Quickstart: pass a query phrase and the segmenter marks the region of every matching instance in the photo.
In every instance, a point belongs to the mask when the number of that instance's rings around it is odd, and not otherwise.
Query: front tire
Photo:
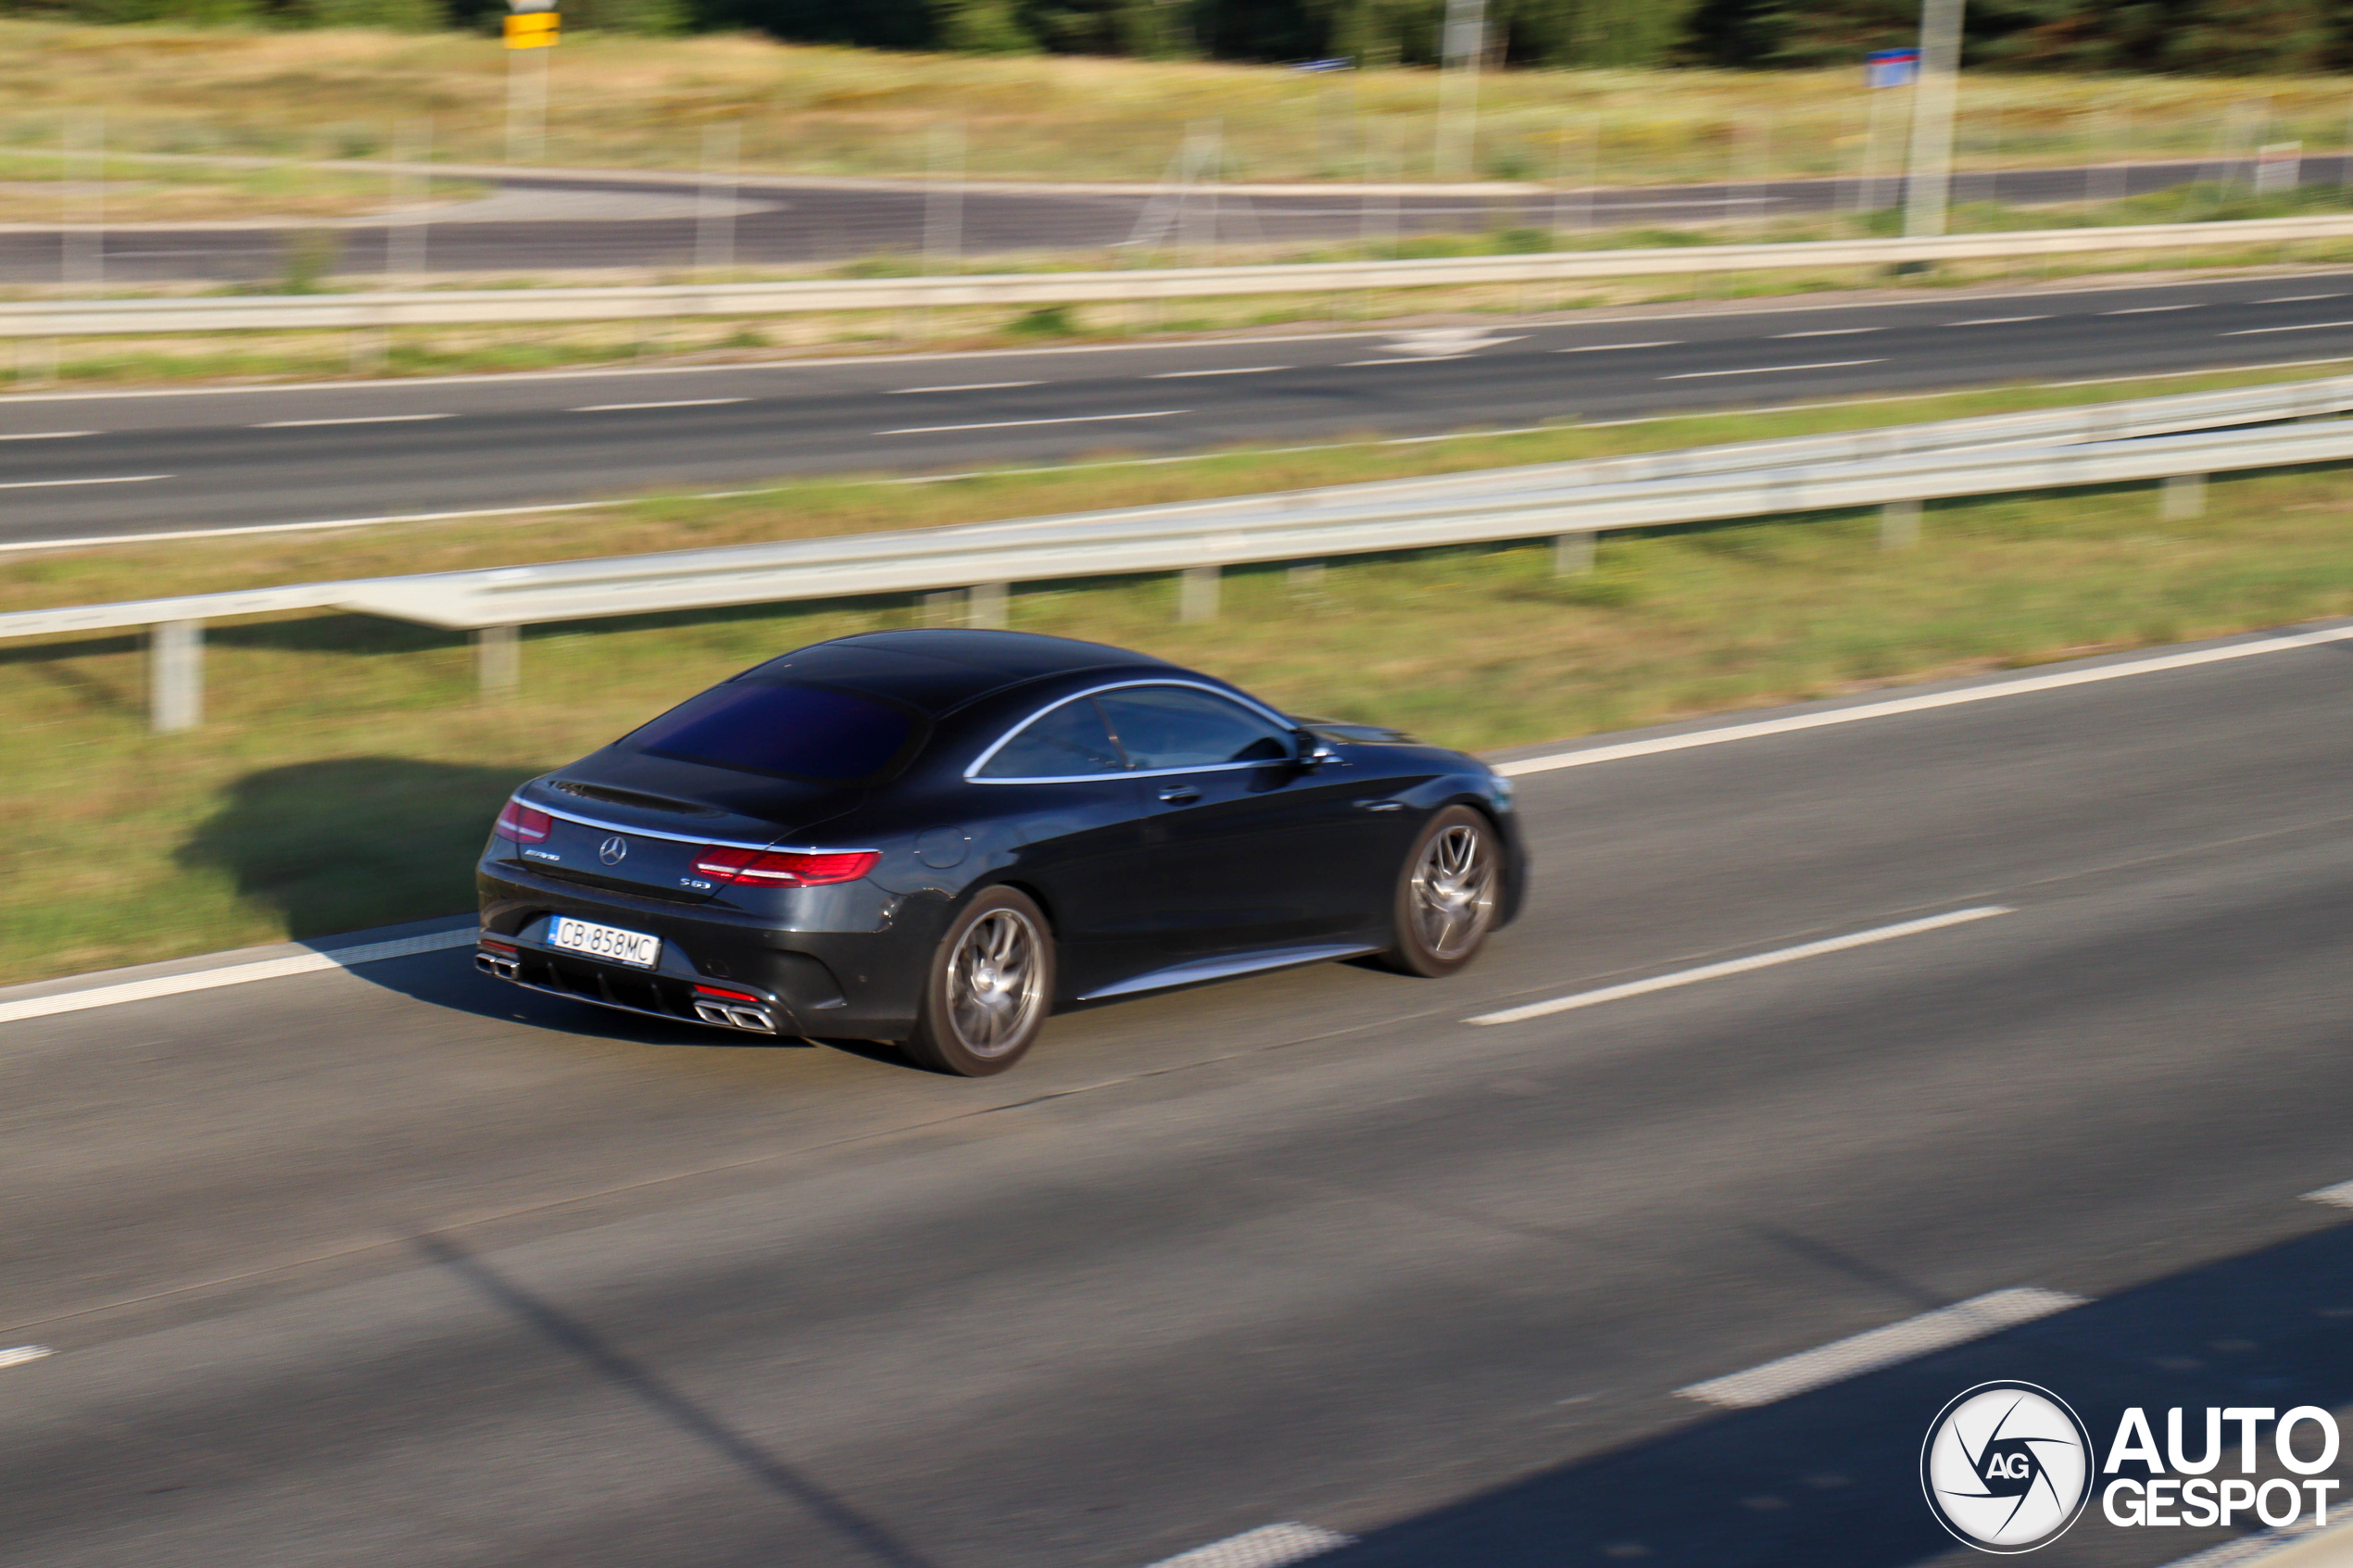
[[[1431,978],[1453,974],[1471,962],[1493,928],[1504,891],[1500,839],[1491,820],[1469,807],[1455,805],[1435,813],[1424,826],[1400,872],[1392,912],[1393,947],[1378,957],[1382,965],[1399,972]]]
[[[1040,1032],[1054,994],[1054,944],[1043,914],[1030,898],[1015,889],[1000,887],[985,890],[966,906],[942,939],[930,965],[914,1034],[904,1044],[910,1057],[932,1071],[973,1078],[1005,1072],[1026,1054]]]

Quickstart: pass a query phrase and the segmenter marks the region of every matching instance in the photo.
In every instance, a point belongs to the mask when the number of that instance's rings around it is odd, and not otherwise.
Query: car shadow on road
[[[1921,1498],[1918,1459],[1931,1422],[1952,1397],[1982,1381],[2024,1380],[2058,1393],[2085,1423],[2100,1466],[2126,1407],[2142,1406],[2162,1434],[2168,1408],[2317,1406],[2334,1411],[2353,1401],[2353,1225],[2336,1227],[2179,1274],[1948,1350],[1555,1469],[1369,1533],[1352,1545],[1312,1559],[1315,1568],[1524,1568],[1617,1561],[1705,1564],[1712,1568],[1884,1568],[1971,1557],[1933,1521]],[[2097,1494],[2067,1537],[2034,1554],[2043,1568],[2169,1563],[2252,1529],[2124,1528],[2107,1522]],[[2267,1426],[2258,1436],[2267,1472],[2271,1443]],[[2131,1462],[2120,1474],[2146,1477]]]

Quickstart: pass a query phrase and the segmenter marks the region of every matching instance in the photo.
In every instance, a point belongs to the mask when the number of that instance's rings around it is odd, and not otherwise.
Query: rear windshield
[[[704,692],[635,732],[630,740],[647,754],[737,771],[826,782],[852,782],[882,771],[906,749],[914,733],[914,720],[898,709],[866,697],[814,687],[735,681]]]

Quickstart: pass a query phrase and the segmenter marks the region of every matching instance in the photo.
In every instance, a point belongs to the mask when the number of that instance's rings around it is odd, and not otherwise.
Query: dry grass
[[[1309,76],[1273,68],[1068,57],[926,56],[784,45],[744,36],[663,41],[574,34],[555,53],[550,162],[589,166],[694,168],[709,124],[741,123],[748,168],[810,174],[903,175],[925,170],[935,127],[962,123],[970,173],[1008,178],[1158,179],[1189,124],[1221,124],[1231,180],[1427,178],[1438,91],[1427,69]],[[368,157],[381,153],[396,121],[432,120],[442,157],[484,162],[502,156],[506,55],[489,36],[75,26],[10,19],[0,24],[0,142],[53,144],[65,114],[103,107],[118,146],[161,150]],[[1605,183],[1720,178],[1727,172],[1853,173],[1866,151],[1867,107],[1854,73],[1692,71],[1493,72],[1481,91],[1479,172],[1506,179],[1582,179],[1584,128],[1599,128],[1598,177]],[[2342,80],[1999,76],[1976,72],[1965,83],[1959,152],[1966,166],[2140,157],[2213,157],[2265,140],[2338,147],[2347,134]]]
[[[406,186],[396,194],[386,177],[300,166],[237,168],[213,163],[187,165],[123,158],[64,157],[56,150],[16,148],[0,151],[0,223],[73,224],[340,218],[382,213],[397,204],[426,199]],[[479,182],[433,181],[430,199],[447,203],[487,191]]]
[[[2149,486],[1931,507],[1918,549],[1881,551],[1870,516],[1847,514],[1611,537],[1592,577],[1554,579],[1545,549],[1467,550],[1333,564],[1314,594],[1296,593],[1280,569],[1232,573],[1220,621],[1179,627],[1166,579],[1052,585],[1014,596],[1015,627],[1125,643],[1233,677],[1301,711],[1402,722],[1449,745],[1496,746],[2353,612],[2353,537],[2342,472],[2294,472],[2217,481],[2205,520],[2162,524]],[[462,639],[357,618],[313,618],[222,628],[210,641],[208,724],[181,736],[145,733],[139,645],[123,637],[0,649],[0,805],[12,827],[0,854],[0,980],[20,980],[464,909],[472,858],[501,795],[518,780],[594,747],[647,714],[761,658],[816,638],[915,621],[912,603],[880,600],[538,629],[526,641],[524,695],[504,706],[475,703]]]

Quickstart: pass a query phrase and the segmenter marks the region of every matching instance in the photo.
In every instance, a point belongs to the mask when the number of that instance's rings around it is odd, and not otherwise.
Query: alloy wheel
[[[1015,1047],[1025,1038],[1044,1003],[1042,940],[1035,925],[1017,909],[995,909],[985,913],[963,932],[951,958],[947,977],[949,1018],[961,1043],[976,1057],[991,1060]]]
[[[1425,949],[1436,960],[1449,963],[1465,956],[1478,945],[1494,916],[1496,883],[1495,865],[1484,833],[1472,824],[1460,822],[1448,825],[1427,843],[1412,878],[1411,905],[1416,933]]]

